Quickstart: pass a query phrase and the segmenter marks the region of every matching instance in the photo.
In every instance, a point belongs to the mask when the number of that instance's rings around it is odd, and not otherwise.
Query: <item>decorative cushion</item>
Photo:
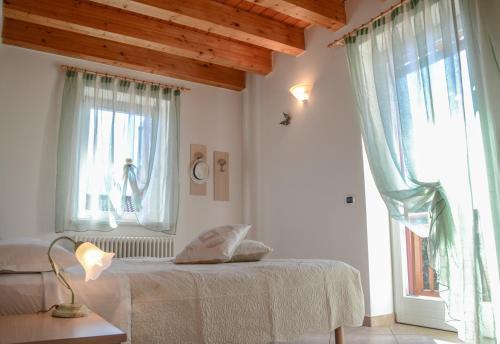
[[[178,264],[193,264],[216,263],[220,263],[229,261],[235,251],[250,229],[252,225],[228,225],[207,230],[201,234],[185,247],[184,250],[177,255],[174,262]]]
[[[265,257],[265,256],[274,250],[263,243],[258,241],[248,240],[243,240],[240,244],[231,258],[230,262],[247,262],[258,261]]]
[[[51,242],[30,238],[17,238],[19,239],[0,240],[0,273],[29,273],[51,271],[52,268],[48,259],[48,249]],[[52,250],[51,255],[58,266],[64,268],[79,264],[75,256],[69,251],[59,245],[55,245]]]

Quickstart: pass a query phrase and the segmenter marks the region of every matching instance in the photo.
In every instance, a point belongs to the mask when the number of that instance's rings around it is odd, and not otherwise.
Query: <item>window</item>
[[[64,230],[112,229],[122,225],[139,225],[150,229],[172,233],[175,229],[178,204],[178,110],[179,92],[168,88],[87,73],[67,73],[61,120],[61,133],[58,156],[58,205],[65,211],[58,215],[57,227],[64,226]]]
[[[87,155],[80,165],[79,200],[79,206],[78,219],[83,220],[92,218],[106,220],[109,212],[118,207],[122,214],[123,223],[138,223],[135,214],[137,207],[133,198],[133,189],[137,185],[131,185],[129,178],[125,174],[125,169],[132,168],[136,169],[137,179],[143,180],[143,156],[148,153],[143,151],[146,147],[144,133],[147,119],[142,114],[115,113],[111,110],[98,110],[91,108],[88,114],[89,118],[87,149]],[[112,172],[110,178],[122,191],[119,201],[111,199],[108,194],[108,188],[105,176],[110,167]]]

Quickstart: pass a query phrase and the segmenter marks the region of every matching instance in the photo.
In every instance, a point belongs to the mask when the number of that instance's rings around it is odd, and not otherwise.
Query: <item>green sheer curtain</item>
[[[64,86],[59,133],[56,200],[56,231],[112,230],[121,225],[137,225],[151,230],[174,234],[177,222],[179,189],[178,169],[180,98],[180,91],[154,85],[75,71],[67,71]]]
[[[471,81],[474,110],[481,121],[488,184],[489,200],[491,205],[492,225],[493,230],[484,232],[488,244],[483,248],[489,252],[486,256],[488,265],[497,269],[490,268],[488,272],[491,283],[491,306],[496,320],[495,331],[497,338],[500,333],[500,202],[500,25],[498,21],[500,17],[500,0],[461,0],[460,4],[463,11],[463,23]]]
[[[430,238],[430,256],[437,271],[440,293],[447,305],[447,321],[458,329],[460,338],[471,343],[481,343],[496,337],[495,314],[498,320],[498,310],[494,308],[498,281],[498,264],[492,259],[499,251],[490,244],[491,233],[495,233],[486,172],[490,161],[484,153],[483,133],[485,124],[476,117],[468,70],[468,54],[464,40],[462,16],[463,9],[456,0],[412,0],[346,39],[349,66],[360,117],[360,122],[370,168],[380,193],[392,217],[406,225],[421,236]]]

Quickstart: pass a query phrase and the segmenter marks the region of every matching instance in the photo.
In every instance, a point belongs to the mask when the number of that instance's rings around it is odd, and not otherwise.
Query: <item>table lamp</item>
[[[75,304],[74,299],[74,292],[70,284],[63,275],[58,266],[51,255],[51,251],[56,242],[65,239],[72,242],[74,253],[79,263],[81,264],[85,271],[85,281],[94,280],[98,278],[102,271],[108,268],[111,264],[114,253],[110,253],[102,251],[96,246],[88,242],[77,242],[71,238],[66,236],[62,236],[55,239],[50,245],[48,251],[48,258],[54,272],[59,282],[71,292],[71,303],[64,303],[57,305],[55,309],[52,313],[53,317],[70,318],[83,317],[90,314],[90,310],[83,304]]]

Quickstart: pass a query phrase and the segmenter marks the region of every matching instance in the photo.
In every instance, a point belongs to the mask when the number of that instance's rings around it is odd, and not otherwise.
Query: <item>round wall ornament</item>
[[[192,163],[190,171],[192,181],[197,184],[203,184],[207,182],[208,181],[209,173],[209,167],[206,161],[202,158],[198,158]]]

